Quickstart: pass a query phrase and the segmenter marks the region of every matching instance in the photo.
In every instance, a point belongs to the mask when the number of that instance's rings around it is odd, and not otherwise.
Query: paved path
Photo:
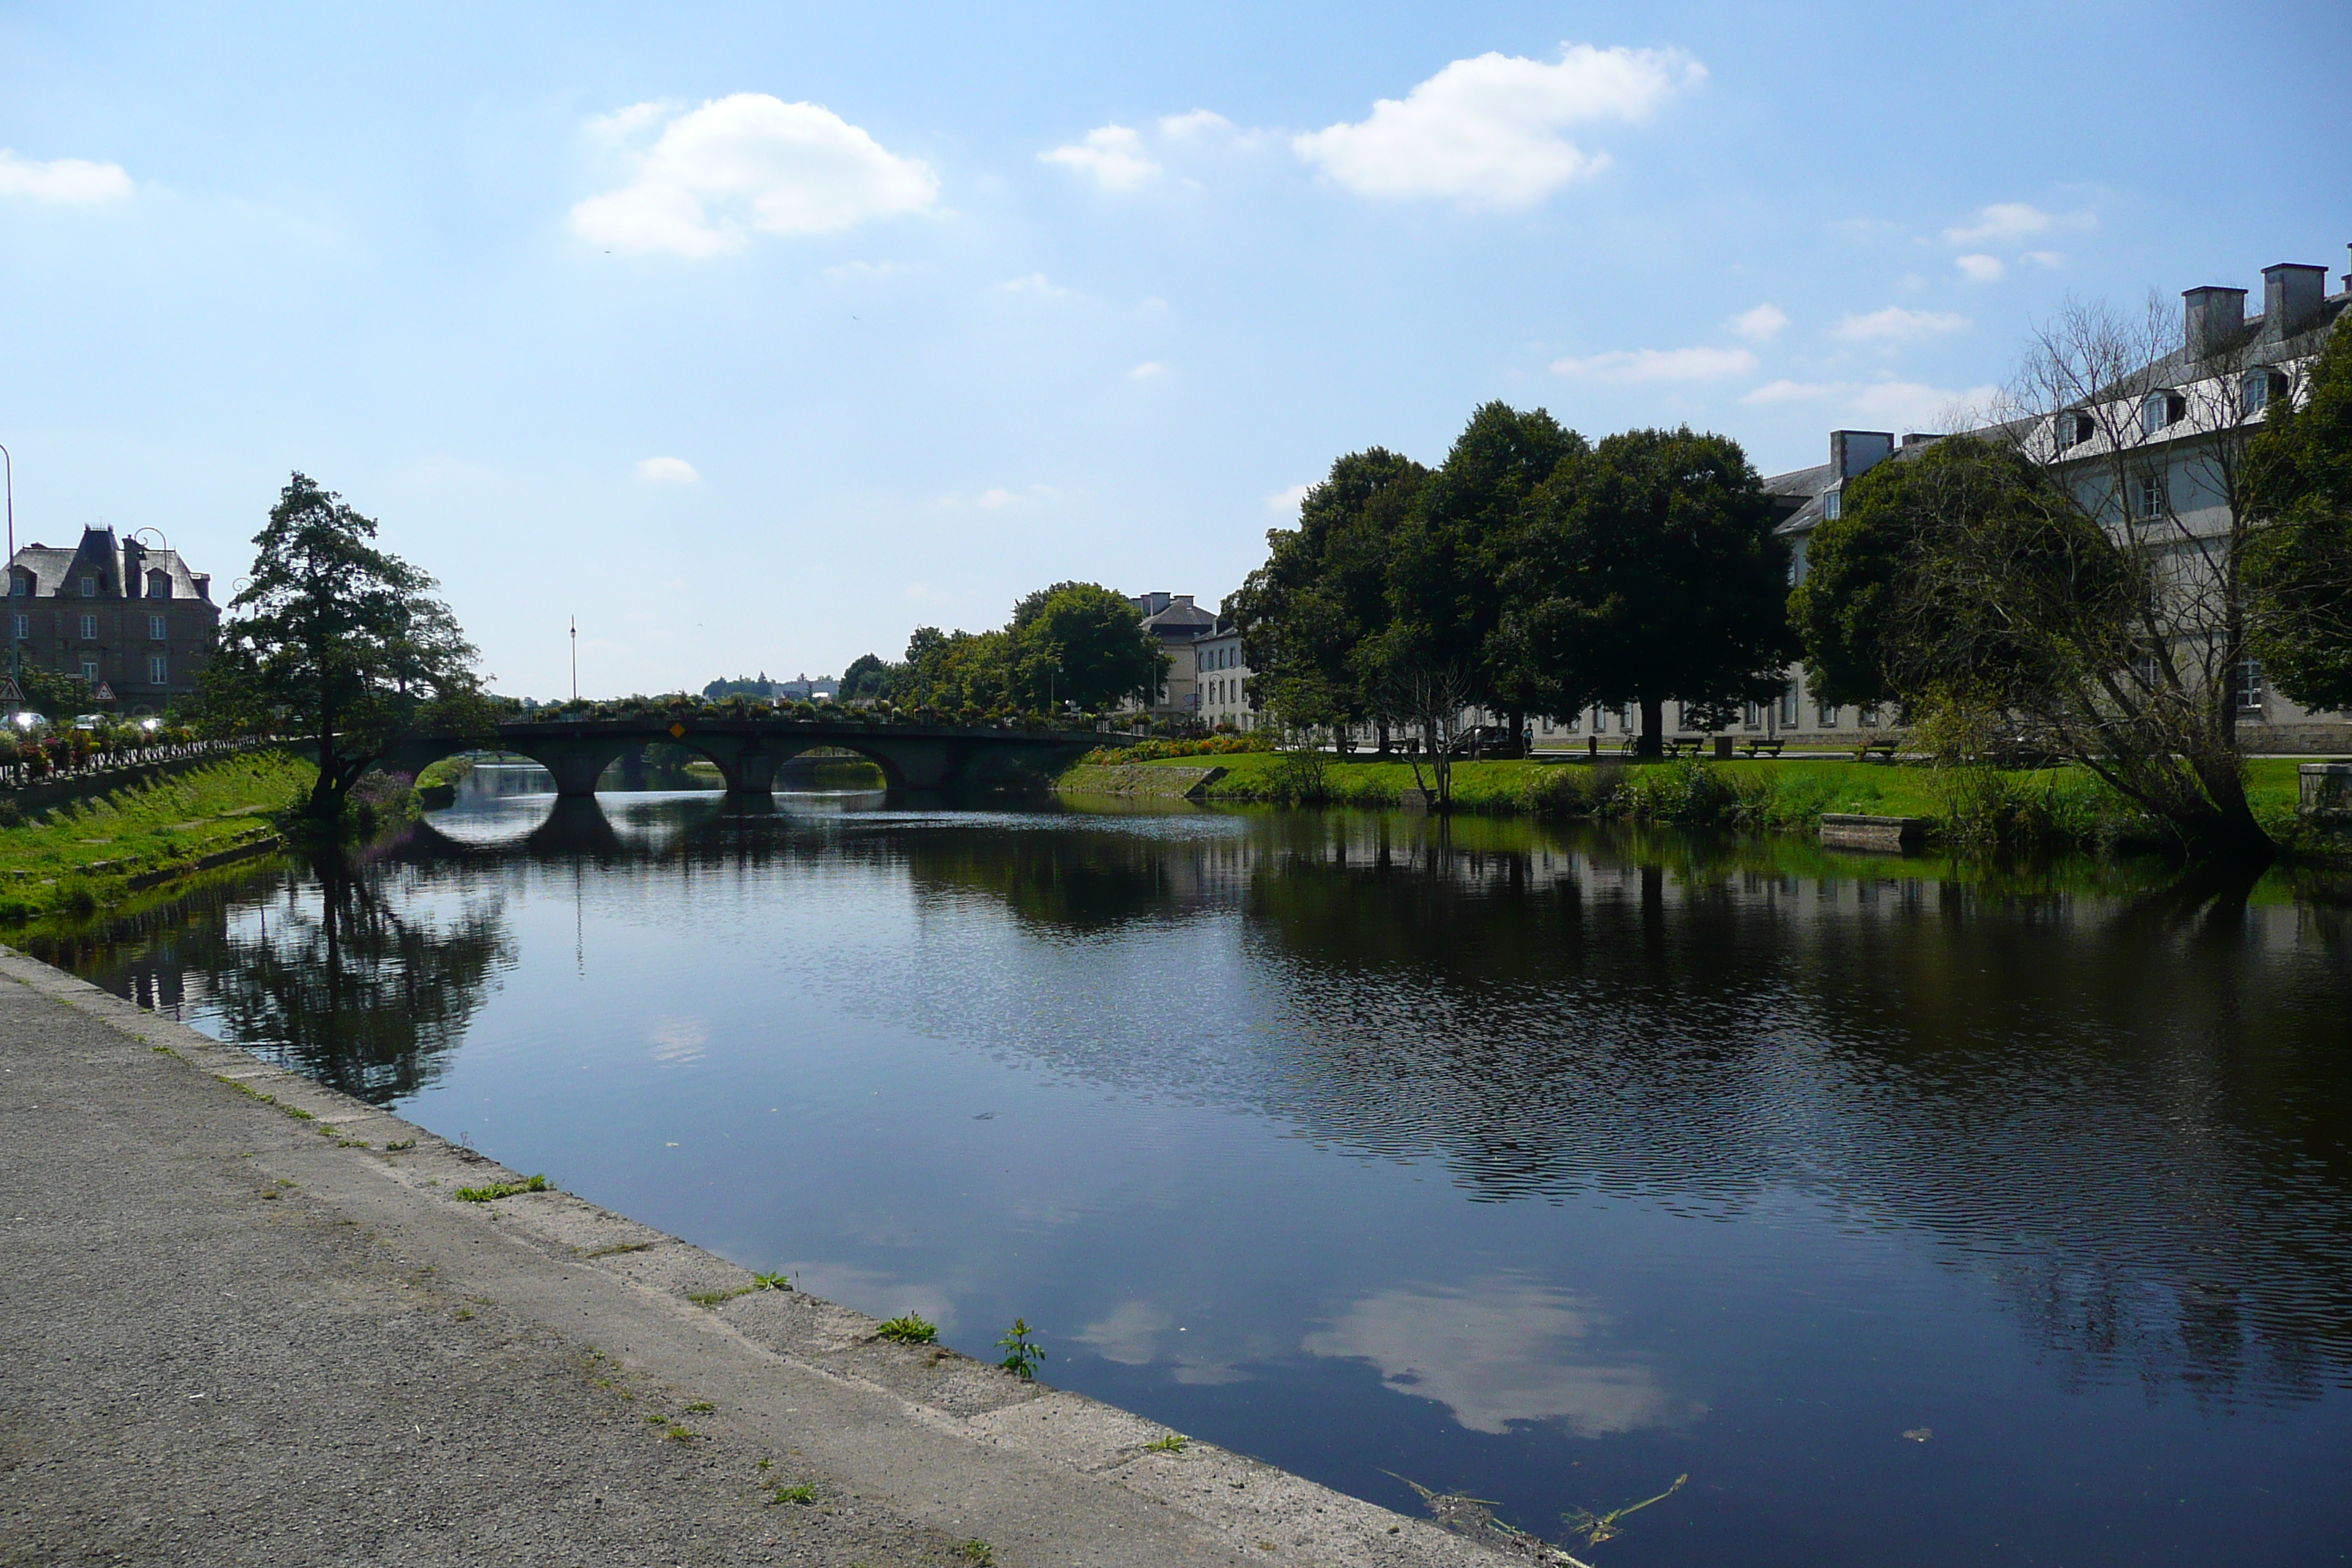
[[[1467,1541],[1199,1443],[1172,1455],[1146,1448],[1164,1429],[1091,1400],[1028,1384],[951,1352],[876,1341],[871,1320],[798,1292],[760,1289],[735,1265],[564,1194],[461,1204],[454,1190],[514,1175],[468,1152],[0,947],[0,1563],[280,1563],[972,1564],[1494,1564],[1499,1559]],[[772,1501],[778,1488],[803,1484],[815,1502]]]

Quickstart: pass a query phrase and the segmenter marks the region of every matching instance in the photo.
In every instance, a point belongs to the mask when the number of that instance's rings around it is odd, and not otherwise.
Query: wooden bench
[[[1783,740],[1776,738],[1751,738],[1744,742],[1743,748],[1747,755],[1751,758],[1763,754],[1777,758],[1780,755],[1785,743]]]
[[[1663,739],[1666,755],[1678,756],[1686,752],[1695,757],[1702,755],[1708,740],[1706,736],[1667,736]]]
[[[1865,762],[1874,755],[1891,763],[1894,759],[1898,742],[1892,739],[1865,741],[1857,748],[1856,758],[1857,762]]]

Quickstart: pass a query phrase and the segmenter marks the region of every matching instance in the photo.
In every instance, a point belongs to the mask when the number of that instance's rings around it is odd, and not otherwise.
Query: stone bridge
[[[976,786],[1027,770],[1051,775],[1108,739],[1093,731],[1044,731],[916,723],[868,724],[852,721],[748,717],[688,717],[551,721],[514,721],[499,724],[496,749],[530,757],[552,773],[560,797],[591,797],[607,767],[653,743],[674,743],[696,751],[718,766],[729,792],[772,794],[780,765],[812,747],[836,747],[856,752],[878,764],[892,790],[938,791]],[[482,737],[417,735],[404,738],[377,759],[375,767],[413,773],[446,755],[489,748]]]

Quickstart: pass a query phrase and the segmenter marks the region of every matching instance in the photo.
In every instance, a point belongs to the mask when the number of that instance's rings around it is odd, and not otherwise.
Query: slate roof
[[[79,596],[78,590],[67,592],[77,575],[76,565],[104,572],[110,590],[102,597],[119,598],[124,551],[110,527],[85,529],[80,544],[73,550],[34,542],[17,550],[11,562],[12,568],[29,571],[33,575],[33,597]],[[139,558],[141,580],[132,597],[145,598],[144,574],[158,570],[170,573],[173,599],[203,599],[192,573],[176,550],[147,547]]]

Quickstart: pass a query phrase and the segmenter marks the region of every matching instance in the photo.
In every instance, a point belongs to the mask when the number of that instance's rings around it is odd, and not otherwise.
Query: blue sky
[[[583,692],[675,689],[735,672],[829,673],[867,649],[895,655],[914,625],[994,626],[1023,590],[1064,577],[1222,598],[1260,558],[1265,536],[1338,453],[1380,443],[1435,462],[1477,402],[1541,405],[1588,434],[1684,420],[1735,436],[1765,472],[1821,461],[1832,426],[1915,430],[2007,374],[2026,331],[2070,294],[2124,301],[2213,281],[2252,287],[2278,260],[2346,266],[2352,185],[2339,153],[2352,21],[2343,5],[2042,5],[1958,7],[1490,5],[1165,7],[6,5],[0,18],[0,439],[15,452],[17,539],[68,542],[85,522],[152,528],[227,584],[289,469],[307,471],[382,521],[386,545],[437,574],[503,690],[551,698],[568,690],[566,620],[579,616]]]

